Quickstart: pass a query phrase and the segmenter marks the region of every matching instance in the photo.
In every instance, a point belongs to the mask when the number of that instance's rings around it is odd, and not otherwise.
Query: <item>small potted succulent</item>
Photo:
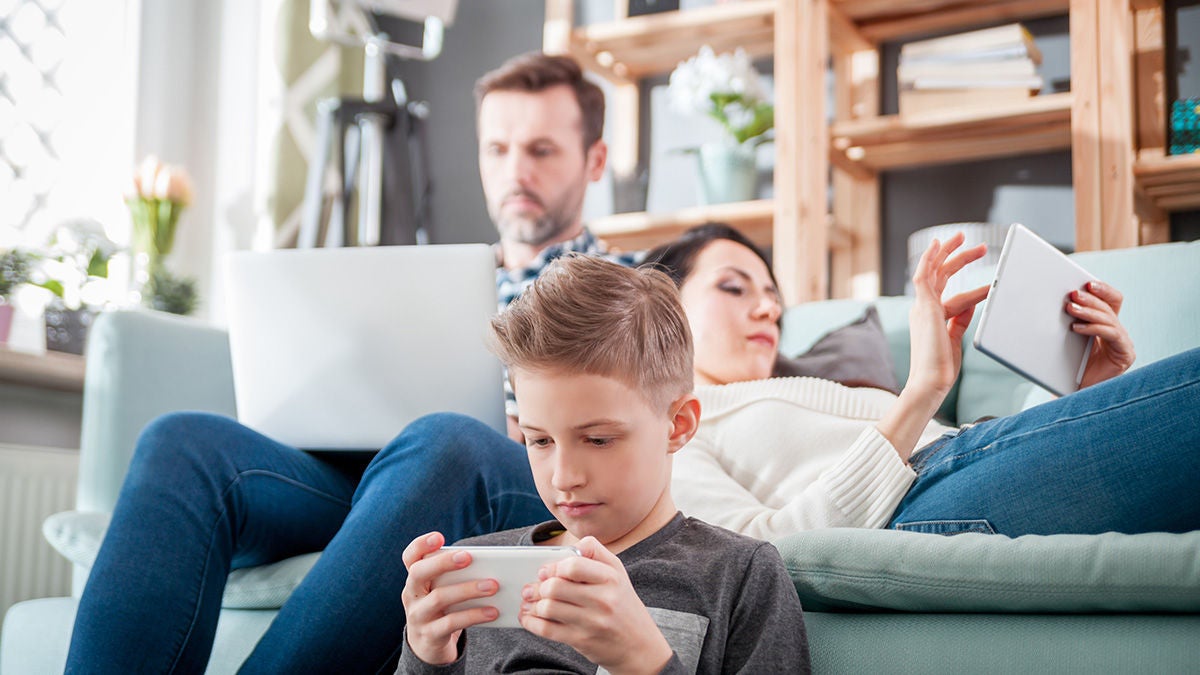
[[[0,344],[6,344],[10,331],[15,310],[12,298],[16,290],[21,286],[31,281],[31,269],[35,258],[31,253],[14,248],[0,253]]]

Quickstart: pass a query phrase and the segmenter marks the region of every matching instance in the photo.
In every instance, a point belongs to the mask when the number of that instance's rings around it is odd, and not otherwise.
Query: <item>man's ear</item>
[[[669,439],[668,451],[673,454],[687,444],[696,433],[700,419],[700,402],[694,395],[690,393],[671,403],[671,408],[674,412],[672,416],[672,427]]]
[[[601,179],[603,175],[607,160],[607,146],[603,139],[598,139],[588,150],[585,158],[586,170],[589,182],[595,182]]]

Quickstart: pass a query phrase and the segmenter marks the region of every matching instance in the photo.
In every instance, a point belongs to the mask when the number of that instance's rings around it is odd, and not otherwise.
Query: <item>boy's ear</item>
[[[700,418],[700,402],[694,395],[690,393],[671,403],[672,415],[672,426],[668,449],[672,454],[680,449],[690,441],[697,431]]]

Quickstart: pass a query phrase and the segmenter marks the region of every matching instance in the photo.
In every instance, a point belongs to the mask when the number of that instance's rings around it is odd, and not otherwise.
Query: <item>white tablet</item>
[[[1096,278],[1050,244],[1020,224],[1013,224],[1009,230],[996,270],[987,302],[984,306],[974,338],[974,347],[1030,380],[1060,396],[1077,391],[1091,348],[1091,338],[1071,331],[1074,320],[1064,309],[1071,291],[1080,289]]]

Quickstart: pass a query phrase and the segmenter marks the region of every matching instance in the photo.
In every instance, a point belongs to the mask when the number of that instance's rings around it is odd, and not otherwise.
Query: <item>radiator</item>
[[[71,565],[46,543],[41,533],[41,523],[49,514],[74,508],[78,466],[78,452],[54,449],[0,445],[0,617],[14,603],[33,598],[70,595]]]

